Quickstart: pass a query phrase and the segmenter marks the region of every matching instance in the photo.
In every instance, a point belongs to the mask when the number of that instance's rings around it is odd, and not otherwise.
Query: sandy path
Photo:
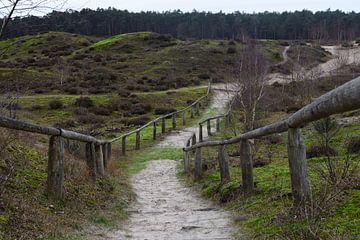
[[[158,144],[158,147],[176,147],[180,148],[184,147],[185,142],[189,139],[195,131],[197,139],[199,138],[198,126],[192,126],[179,131],[174,131],[165,137],[163,141]],[[214,96],[210,104],[210,106],[202,116],[199,122],[209,117],[218,115],[224,113],[228,102],[232,99],[232,94],[222,91],[215,91]],[[206,127],[203,130],[203,138],[205,139],[208,137]],[[214,86],[221,89],[225,88],[224,84],[219,84]],[[212,132],[215,132],[214,125],[216,121],[212,121]]]
[[[154,240],[171,239],[178,240],[226,239],[231,239],[235,231],[232,225],[232,216],[211,202],[202,198],[195,190],[184,186],[179,180],[177,176],[177,172],[179,161],[173,160],[157,160],[149,162],[145,170],[134,176],[131,180],[132,185],[137,197],[136,202],[131,206],[130,213],[130,218],[124,229],[110,235],[107,239],[142,239]],[[198,130],[195,126],[192,128],[188,128],[182,131],[175,132],[165,137],[163,141],[159,143],[157,147],[171,147],[182,148],[193,130]],[[203,118],[221,113],[225,110],[226,105],[230,98],[227,94],[221,91],[216,91],[209,109],[204,115]]]
[[[304,71],[306,75],[310,78],[317,77],[324,77],[329,76],[338,69],[342,67],[343,65],[347,65],[355,63],[356,64],[360,64],[360,47],[348,48],[342,48],[339,46],[321,46],[333,55],[333,58],[328,61],[317,66],[309,70]],[[276,82],[281,83],[288,83],[292,81],[292,76],[279,73],[275,73],[273,74],[269,74],[268,81],[270,85]],[[287,55],[285,59],[288,59]],[[282,52],[285,53],[287,52]]]

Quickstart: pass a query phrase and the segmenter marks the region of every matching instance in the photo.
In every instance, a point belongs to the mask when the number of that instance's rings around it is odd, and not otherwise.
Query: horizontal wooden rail
[[[5,117],[0,117],[0,127],[3,127],[11,129],[18,130],[35,133],[52,136],[60,136],[67,139],[75,140],[85,142],[92,142],[99,145],[99,144],[103,144],[108,142],[109,141],[99,140],[91,136],[82,134],[77,132],[65,130],[64,129],[45,126],[37,124],[30,123],[23,121],[18,120]]]
[[[245,133],[233,138],[220,141],[212,141],[202,142],[190,147],[184,148],[184,151],[189,151],[199,147],[215,146],[220,145],[224,145],[238,143],[242,140],[259,138],[271,134],[284,132],[291,128],[297,128],[307,123],[335,114],[358,109],[360,108],[360,76],[331,91],[323,95],[310,104],[304,107],[286,119],[279,122],[268,125]]]
[[[154,126],[154,123],[156,123],[160,121],[164,122],[164,119],[169,118],[173,118],[173,116],[179,116],[181,112],[182,113],[186,111],[191,110],[195,107],[198,107],[198,103],[199,104],[203,101],[207,101],[211,91],[211,82],[209,82],[208,87],[206,94],[202,97],[198,99],[194,102],[188,106],[180,110],[176,111],[170,113],[159,117],[132,131],[122,135],[109,141],[110,142],[112,143],[125,138],[131,135],[135,134],[139,132],[145,128],[150,126]],[[162,126],[163,130],[165,128],[164,123]],[[176,122],[175,125],[176,127]]]
[[[288,157],[292,191],[295,205],[302,213],[306,213],[306,204],[310,199],[311,195],[307,173],[306,150],[300,127],[310,122],[336,114],[358,109],[360,108],[360,76],[321,96],[286,119],[242,134],[236,137],[220,141],[208,141],[190,145],[188,141],[184,148],[184,159],[186,163],[185,171],[189,174],[190,158],[189,153],[195,151],[194,164],[194,175],[195,179],[201,178],[202,171],[202,156],[201,158],[202,147],[219,146],[218,157],[221,180],[222,184],[230,179],[228,167],[227,155],[225,149],[225,145],[230,144],[239,143],[241,165],[242,187],[244,193],[254,193],[253,168],[250,139],[256,139],[268,135],[288,131]],[[220,118],[214,117],[201,122],[207,122],[209,127],[210,120]],[[202,124],[199,125],[200,133],[202,137]]]
[[[98,175],[102,176],[105,174],[105,170],[112,153],[112,143],[120,139],[122,140],[122,152],[125,153],[126,149],[126,137],[133,134],[136,134],[136,149],[140,149],[140,131],[149,126],[154,126],[153,139],[156,140],[156,128],[159,121],[161,121],[162,133],[165,133],[165,118],[172,117],[173,119],[173,128],[176,128],[176,118],[179,114],[191,109],[191,115],[193,118],[193,108],[196,108],[196,112],[199,113],[200,102],[207,99],[211,90],[211,83],[209,83],[206,95],[202,97],[184,109],[165,115],[153,120],[137,129],[111,140],[101,140],[91,136],[72,131],[27,122],[0,116],[0,127],[47,135],[50,136],[48,158],[48,170],[47,189],[48,193],[58,198],[63,198],[65,193],[64,188],[64,158],[65,154],[64,139],[74,140],[84,142],[86,143],[85,148],[86,163],[90,171],[90,175],[93,181],[96,181]],[[185,125],[186,121],[186,117],[183,113],[183,124]]]

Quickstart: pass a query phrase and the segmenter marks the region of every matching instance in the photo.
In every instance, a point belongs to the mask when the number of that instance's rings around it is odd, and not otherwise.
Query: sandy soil
[[[130,220],[126,227],[127,231],[120,231],[114,234],[108,239],[146,239],[150,240],[175,239],[183,240],[188,239],[200,240],[203,239],[231,239],[234,232],[232,225],[232,216],[217,206],[203,199],[192,189],[186,187],[178,181],[177,172],[178,161],[172,160],[158,160],[150,162],[145,170],[135,176],[132,180],[134,190],[137,194],[137,201],[132,207]]]
[[[194,189],[186,187],[180,181],[177,176],[177,170],[179,165],[179,161],[174,160],[162,160],[150,161],[145,170],[134,176],[131,180],[132,186],[137,196],[137,200],[130,209],[130,218],[124,229],[108,235],[105,239],[143,239],[154,240],[171,239],[178,240],[227,239],[231,239],[235,233],[235,229],[232,225],[232,216],[228,213],[208,200],[204,200]],[[198,131],[197,126],[180,131],[174,132],[166,137],[159,143],[157,147],[173,147],[182,148],[185,142],[190,136],[192,131]],[[216,91],[209,109],[203,116],[204,118],[225,112],[226,105],[231,98],[228,94],[222,91]]]
[[[342,66],[355,63],[356,64],[360,64],[360,47],[348,48],[343,48],[340,46],[321,46],[333,55],[333,58],[328,61],[317,66],[311,69],[304,72],[310,77],[314,76],[321,77],[329,76]],[[275,73],[273,74],[269,74],[268,81],[270,85],[276,82],[281,83],[288,83],[292,81],[292,76],[279,73]],[[288,59],[287,55],[284,49],[283,55],[284,61]]]
[[[198,126],[193,126],[179,131],[174,131],[164,138],[164,140],[159,143],[157,147],[176,147],[180,148],[184,147],[185,142],[189,139],[194,131],[198,140],[199,138],[199,133]],[[224,113],[228,103],[232,98],[233,94],[222,91],[215,91],[214,96],[210,104],[210,106],[202,116],[201,120],[199,122],[213,116],[219,115]],[[203,138],[205,139],[208,137],[206,129],[206,125],[203,129]],[[222,83],[214,86],[220,89],[225,89],[225,87]],[[215,121],[212,121],[212,132],[215,132]]]

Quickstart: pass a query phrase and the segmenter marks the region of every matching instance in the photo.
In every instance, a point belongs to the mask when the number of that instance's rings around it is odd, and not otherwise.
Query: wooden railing
[[[172,120],[172,129],[176,129],[177,125],[177,117],[182,113],[182,125],[186,125],[187,122],[186,115],[189,110],[191,119],[196,115],[200,115],[200,109],[209,99],[211,91],[211,84],[209,81],[207,92],[204,96],[200,98],[190,105],[185,108],[181,110],[164,115],[153,120],[149,122],[141,127],[134,130],[128,133],[122,135],[110,141],[112,143],[121,140],[122,144],[122,154],[125,155],[126,153],[126,141],[128,137],[134,134],[136,135],[135,144],[135,148],[136,150],[140,149],[141,139],[141,131],[148,127],[153,127],[153,140],[156,140],[157,136],[157,127],[160,121],[161,123],[161,132],[163,135],[166,131],[166,119],[171,118]]]
[[[300,128],[310,122],[336,114],[358,109],[360,108],[360,76],[327,93],[318,98],[310,104],[304,107],[286,119],[245,133],[233,138],[218,141],[194,142],[188,141],[184,149],[184,163],[185,171],[189,174],[190,158],[189,153],[195,151],[194,176],[197,179],[202,176],[202,158],[201,149],[204,147],[218,146],[219,150],[219,160],[221,181],[224,182],[230,178],[227,155],[225,149],[225,145],[239,143],[240,145],[240,154],[242,178],[242,185],[244,192],[249,193],[254,191],[253,172],[253,166],[251,154],[250,140],[262,137],[268,135],[288,131],[288,154],[289,166],[291,178],[292,192],[296,205],[301,209],[310,198],[310,189],[307,175],[306,150]]]
[[[207,135],[210,136],[212,135],[211,129],[211,121],[215,120],[216,121],[215,130],[216,132],[220,132],[220,123],[221,119],[225,119],[225,127],[228,127],[231,122],[232,112],[232,108],[238,94],[238,91],[233,91],[233,96],[231,101],[230,102],[228,109],[225,114],[219,115],[212,117],[206,119],[200,122],[199,123],[199,142],[202,142],[203,140],[203,126],[206,122]],[[225,89],[217,88],[213,88],[212,90],[221,91],[228,91]],[[189,139],[190,140],[193,138]]]
[[[186,125],[186,112],[190,111],[191,117],[198,113],[202,103],[204,105],[209,98],[211,90],[211,84],[209,83],[206,95],[202,97],[184,109],[162,116],[152,121],[137,129],[112,140],[103,140],[76,132],[37,124],[30,123],[6,117],[0,116],[0,127],[46,135],[50,136],[48,156],[48,166],[47,189],[48,193],[60,199],[64,197],[64,143],[64,139],[74,140],[86,143],[86,161],[91,173],[92,180],[95,182],[98,175],[104,175],[107,164],[111,158],[112,152],[112,144],[120,139],[122,140],[122,152],[125,156],[126,144],[126,137],[136,133],[136,149],[140,149],[140,131],[147,127],[153,126],[153,139],[156,140],[156,125],[160,120],[162,124],[162,133],[165,133],[165,118],[172,118],[172,128],[176,129],[176,117],[182,112],[182,123]]]

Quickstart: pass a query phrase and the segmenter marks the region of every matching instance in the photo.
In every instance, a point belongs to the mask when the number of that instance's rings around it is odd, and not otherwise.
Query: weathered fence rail
[[[105,170],[108,162],[111,158],[112,154],[112,143],[122,139],[122,153],[125,154],[126,148],[126,137],[136,133],[136,144],[135,149],[140,149],[140,131],[147,127],[153,126],[153,139],[156,140],[156,128],[159,121],[161,121],[162,127],[162,133],[165,133],[165,118],[172,118],[172,124],[173,128],[176,128],[176,116],[181,113],[185,113],[182,116],[182,123],[186,125],[186,111],[191,111],[191,117],[194,117],[194,113],[199,114],[200,105],[206,103],[209,97],[211,90],[211,84],[209,83],[206,95],[202,97],[187,107],[179,111],[162,116],[144,125],[137,129],[111,140],[103,140],[87,135],[72,131],[30,123],[6,117],[0,116],[0,127],[46,135],[50,136],[48,152],[48,167],[47,190],[48,193],[60,199],[64,197],[64,156],[65,154],[64,139],[73,140],[86,143],[85,150],[86,162],[88,166],[92,180],[96,182],[97,176],[105,175]]]
[[[204,147],[219,146],[219,162],[221,173],[221,181],[227,181],[229,178],[229,173],[225,145],[239,143],[242,174],[242,187],[245,192],[254,192],[253,169],[251,154],[250,140],[276,133],[280,133],[288,131],[288,157],[292,189],[292,193],[295,201],[295,205],[302,209],[310,197],[310,189],[307,175],[306,150],[300,128],[306,124],[313,121],[336,114],[358,109],[360,108],[360,76],[331,91],[321,96],[286,119],[245,133],[233,138],[220,141],[209,141],[190,144],[189,140],[184,148],[184,156],[185,170],[188,174],[190,162],[189,152],[195,151],[195,164],[194,178],[200,178],[202,173],[201,158],[201,149]]]
[[[232,115],[233,105],[239,92],[234,90],[228,90],[230,91],[234,93],[234,94],[231,101],[230,102],[228,109],[225,114],[219,115],[212,117],[206,119],[200,122],[199,123],[199,142],[203,142],[203,127],[206,122],[206,127],[208,136],[212,136],[211,127],[211,123],[214,119],[216,121],[215,130],[216,132],[220,132],[220,123],[221,119],[225,119],[225,127],[229,126],[231,122]],[[221,91],[226,91],[226,88],[225,90],[220,88],[212,88],[212,90]]]
[[[200,107],[208,101],[211,91],[211,84],[209,81],[207,92],[204,96],[200,98],[190,105],[186,107],[181,110],[170,113],[157,118],[138,128],[130,132],[113,139],[110,142],[112,143],[121,140],[122,144],[122,154],[126,156],[126,148],[127,150],[126,143],[128,137],[135,134],[136,135],[135,142],[135,149],[140,149],[141,139],[141,131],[148,127],[153,127],[153,139],[156,140],[157,136],[157,127],[161,121],[161,133],[166,133],[166,119],[171,119],[172,123],[172,129],[176,129],[177,125],[177,117],[181,114],[182,125],[186,125],[187,121],[186,117],[186,113],[190,111],[190,117],[193,118],[195,114],[200,115]]]

